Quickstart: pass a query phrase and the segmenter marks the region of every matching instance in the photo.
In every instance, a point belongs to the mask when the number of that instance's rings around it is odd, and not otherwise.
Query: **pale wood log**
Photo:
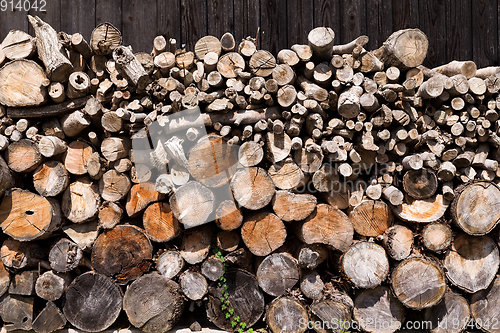
[[[149,82],[149,77],[141,64],[129,48],[122,46],[117,46],[113,51],[113,58],[117,64],[117,68],[120,68],[137,88],[139,90],[143,90]]]
[[[199,263],[206,259],[209,253],[210,249],[212,233],[210,228],[206,226],[198,226],[198,227],[188,230],[184,233],[181,244],[180,249],[180,253],[186,262],[192,265]]]
[[[308,35],[308,41],[313,51],[313,55],[319,59],[326,59],[330,57],[332,53],[333,43],[335,35],[334,31],[330,28],[324,27],[319,27],[310,31]]]
[[[164,277],[168,279],[172,279],[173,278],[180,273],[184,266],[184,259],[178,251],[165,251],[159,256],[156,262],[156,268],[160,274]]]
[[[445,333],[443,332],[458,333],[464,331],[469,322],[471,314],[469,303],[465,298],[458,294],[450,291],[446,292],[442,302],[434,307],[426,309],[424,313],[424,320],[428,321],[431,325],[430,332],[435,333]]]
[[[277,191],[272,201],[272,206],[275,213],[279,218],[286,222],[297,221],[303,220],[313,212],[316,206],[317,200],[314,196],[306,194],[296,194],[286,191]]]
[[[111,55],[115,48],[122,44],[122,37],[120,31],[110,23],[106,22],[98,25],[92,32],[90,41],[90,45],[93,51],[97,55]]]
[[[320,300],[323,296],[323,290],[325,287],[324,283],[321,278],[318,272],[314,270],[309,271],[307,270],[302,270],[301,273],[300,286],[300,290],[305,297],[315,300]]]
[[[38,143],[38,148],[41,154],[45,157],[51,157],[66,152],[67,148],[66,142],[59,138],[55,136],[43,136]]]
[[[3,243],[0,251],[2,263],[6,267],[17,269],[20,269],[36,267],[40,264],[42,267],[50,269],[50,265],[48,262],[44,262],[43,259],[46,259],[47,253],[46,249],[42,248],[39,244],[31,242],[19,241],[9,237]],[[6,292],[10,284],[5,282],[5,275],[4,277],[3,286]]]
[[[438,76],[434,76],[421,84],[416,94],[417,97],[421,97],[424,99],[428,99],[435,98],[439,96],[443,93],[444,89],[444,84],[442,79]]]
[[[320,169],[323,161],[324,156],[321,150],[317,151],[313,151],[309,152],[304,148],[295,150],[294,155],[294,160],[304,173],[313,173]]]
[[[264,157],[264,152],[261,145],[255,142],[251,141],[247,141],[240,146],[238,154],[238,159],[240,164],[246,167],[256,166],[261,163]]]
[[[33,184],[35,189],[41,196],[48,197],[53,197],[58,195],[64,191],[69,184],[69,175],[64,166],[61,162],[53,160],[46,162],[42,164],[34,171],[33,176]]]
[[[350,42],[342,45],[334,45],[332,49],[334,55],[335,54],[348,54],[352,53],[354,49],[358,46],[363,46],[367,44],[369,40],[369,37],[365,35],[362,35]]]
[[[87,143],[83,141],[74,141],[69,144],[66,152],[63,157],[64,164],[68,172],[75,175],[83,175],[87,173],[87,163],[90,158],[94,152],[92,147]]]
[[[443,216],[450,203],[444,199],[442,195],[438,194],[430,198],[421,200],[409,199],[399,206],[392,206],[393,211],[398,217],[404,221],[423,223],[434,222]]]
[[[15,60],[4,65],[0,70],[0,103],[6,106],[11,107],[37,106],[43,103],[47,100],[47,78],[42,68],[36,62],[29,60]],[[9,114],[12,109],[7,109],[7,113]]]
[[[278,104],[282,107],[286,109],[290,108],[296,102],[297,98],[297,92],[294,86],[290,85],[286,85],[279,88],[279,89],[276,97]]]
[[[412,68],[422,64],[427,54],[428,42],[426,35],[418,29],[404,29],[393,33],[384,43],[382,47],[375,51],[376,55],[387,65],[394,66],[404,70]]]
[[[387,252],[388,255],[392,258],[399,261],[407,258],[411,253],[414,241],[413,239],[414,237],[412,231],[406,227],[401,225],[395,225],[385,230],[383,235],[378,237],[382,239],[382,243]]]
[[[445,75],[450,77],[455,75],[460,74],[464,75],[468,80],[476,75],[477,68],[476,64],[472,61],[457,61],[455,60],[447,64],[432,69],[437,72]]]
[[[363,73],[377,72],[382,71],[384,67],[384,63],[372,52],[367,51],[363,51],[359,58],[361,62],[360,71]],[[384,75],[385,77],[385,72]]]
[[[100,203],[100,197],[98,191],[97,186],[91,182],[89,178],[80,178],[75,182],[70,184],[63,193],[61,208],[65,217],[74,223],[82,223],[93,219],[97,213]]]
[[[294,161],[288,158],[283,161],[277,163],[273,163],[268,170],[268,174],[271,178],[276,187],[282,190],[287,190],[291,189],[296,188],[301,185],[304,180],[304,173],[300,168]]]
[[[76,268],[79,264],[83,257],[83,253],[81,249],[77,244],[66,238],[61,238],[57,243],[53,245],[50,251],[48,256],[51,268],[57,272],[63,273],[68,272]]]
[[[306,332],[307,327],[301,323],[308,322],[309,317],[306,308],[294,297],[287,296],[285,297],[280,297],[274,300],[269,306],[266,311],[266,321],[273,333],[283,332],[298,333]]]
[[[208,284],[204,276],[200,273],[196,272],[192,270],[185,270],[179,277],[179,283],[183,294],[188,298],[195,301],[201,299],[208,291]]]
[[[450,245],[452,243],[453,237],[451,228],[447,224],[437,223],[432,223],[425,226],[423,230],[421,235],[423,242],[424,246],[428,249],[435,252],[440,252],[446,250]]]
[[[68,114],[61,119],[61,125],[65,135],[69,137],[75,137],[91,124],[90,119],[87,115],[82,112],[78,110]]]
[[[327,100],[328,96],[328,91],[325,89],[311,82],[304,77],[300,75],[297,79],[297,82],[304,92],[308,98],[311,98],[317,101],[323,101]]]
[[[396,187],[392,185],[387,187],[382,191],[382,196],[386,199],[394,206],[399,206],[403,204],[404,196],[404,194]]]
[[[321,333],[334,332],[340,332],[343,330],[341,326],[348,330],[347,323],[351,321],[352,306],[349,306],[336,300],[326,299],[313,303],[310,308],[310,317],[313,322],[328,323],[323,326],[318,324],[314,330]]]
[[[89,94],[90,90],[90,79],[87,74],[80,71],[75,71],[69,75],[68,81],[68,85],[66,91],[66,96],[71,99],[75,99],[83,97]]]
[[[170,198],[170,207],[178,221],[182,223],[186,229],[206,223],[209,216],[214,209],[214,193],[199,182],[191,181],[178,188]]]
[[[197,41],[194,47],[194,52],[196,56],[199,60],[203,61],[206,54],[210,52],[213,52],[220,56],[222,48],[219,39],[213,36],[204,36]]]
[[[217,69],[220,74],[226,78],[237,78],[236,70],[244,70],[245,66],[245,61],[241,55],[235,52],[230,52],[222,56],[217,63]]]
[[[292,50],[287,49],[283,49],[278,52],[277,57],[277,62],[280,64],[286,64],[293,67],[294,66],[298,64],[300,60],[297,54]]]
[[[1,47],[5,58],[12,60],[17,60],[27,58],[29,58],[36,53],[36,39],[31,36],[23,31],[17,30],[10,30],[2,42]],[[0,62],[0,64],[3,63],[3,58]]]
[[[271,202],[271,200],[275,192],[275,187],[273,182],[264,169],[257,167],[249,167],[251,168],[241,170],[235,173],[230,184],[231,190],[236,201],[242,206],[248,209],[257,210],[264,207]]]
[[[99,192],[102,198],[107,201],[115,202],[125,198],[125,197],[131,188],[131,182],[128,176],[125,174],[120,173],[113,169],[111,169],[104,173],[102,177],[99,181]]]

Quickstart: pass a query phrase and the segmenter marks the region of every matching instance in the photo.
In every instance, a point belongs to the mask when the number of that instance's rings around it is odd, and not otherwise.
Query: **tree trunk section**
[[[261,256],[266,256],[284,244],[287,234],[286,228],[281,219],[278,218],[275,214],[264,211],[259,212],[250,212],[244,216],[244,221],[241,230],[241,236],[243,241],[247,247],[254,255]]]
[[[295,259],[290,254],[282,252],[284,253],[278,253],[272,254],[266,257],[259,266],[256,274],[259,285],[263,291],[272,296],[280,296],[285,294],[286,290],[290,289],[299,281],[300,275],[300,270]]]
[[[406,70],[418,66],[422,64],[427,54],[428,44],[428,40],[425,34],[418,29],[404,29],[393,33],[383,44],[383,46],[374,53],[385,63],[387,67],[391,66],[395,66],[402,70]]]
[[[33,321],[32,325],[32,329],[37,333],[50,333],[61,329],[65,326],[67,321],[65,317],[58,307],[51,301],[49,301],[44,308]]]
[[[347,278],[355,287],[360,288],[371,289],[376,287],[382,283],[386,278],[389,272],[389,262],[384,248],[372,242],[358,242],[351,246],[343,255],[341,261],[341,269]]]
[[[64,164],[68,172],[75,175],[83,175],[87,173],[87,162],[91,157],[94,151],[92,147],[88,143],[81,141],[74,141],[69,144],[66,152],[63,158]]]
[[[211,230],[208,226],[204,225],[193,229],[188,230],[184,233],[181,244],[180,249],[180,253],[186,262],[192,265],[202,262],[208,255],[210,251],[212,234]]]
[[[23,139],[17,142],[12,142],[7,148],[5,156],[6,161],[9,167],[12,171],[19,172],[23,173],[30,172],[36,169],[41,162],[42,157],[39,150],[37,145],[32,141],[28,139]]]
[[[440,252],[445,250],[449,247],[453,240],[452,231],[449,225],[441,223],[432,223],[425,226],[423,230],[421,235],[424,246],[428,249],[434,252]]]
[[[74,223],[83,223],[92,220],[98,212],[100,204],[100,198],[97,187],[89,178],[79,178],[77,181],[69,185],[64,192],[62,198],[62,204],[61,208],[64,215],[67,219]]]
[[[68,272],[76,268],[79,264],[82,259],[83,255],[82,251],[77,244],[67,239],[62,238],[52,247],[49,253],[49,260],[51,267],[54,271],[63,273]]]
[[[291,297],[281,297],[274,300],[267,309],[266,314],[266,321],[273,333],[302,333],[306,331],[307,327],[304,323],[307,323],[309,319],[307,311],[303,305],[297,300]]]
[[[227,231],[234,230],[238,228],[242,225],[243,221],[243,216],[241,210],[235,204],[234,200],[226,200],[221,202],[218,207],[215,214],[216,219],[215,220],[217,226],[221,229]]]
[[[350,218],[355,231],[361,235],[371,237],[376,237],[384,233],[386,229],[392,225],[393,221],[393,216],[387,204],[379,200],[365,200],[353,208],[349,215]]]
[[[180,187],[170,198],[170,208],[179,222],[183,224],[186,229],[201,225],[207,222],[209,217],[212,213],[214,208],[214,195],[212,191],[198,182],[192,181]]]
[[[59,273],[50,270],[39,276],[35,284],[35,291],[37,296],[45,300],[51,301],[55,301],[61,298],[67,288],[71,282],[71,274]]]
[[[471,314],[468,301],[463,297],[453,292],[449,291],[446,292],[442,302],[434,307],[426,309],[424,312],[424,320],[431,322],[431,327],[430,332],[435,333],[460,333],[465,329],[469,322]]]
[[[414,241],[414,236],[411,230],[404,226],[400,225],[394,225],[386,230],[382,236],[382,243],[388,255],[395,260],[399,261],[407,258],[411,253]]]
[[[343,332],[343,324],[351,322],[351,309],[345,304],[332,300],[328,299],[312,304],[310,308],[310,318],[313,322],[313,327],[316,332],[321,333],[325,333],[332,332],[339,333]],[[314,325],[315,322],[325,323],[325,325]]]
[[[51,160],[42,164],[34,171],[33,176],[33,184],[35,189],[41,196],[48,197],[52,197],[56,196],[60,194],[66,189],[69,184],[69,175],[64,166],[60,161]]]
[[[156,268],[161,275],[167,279],[172,279],[181,272],[184,267],[184,259],[178,251],[164,251],[158,258],[156,264]]]
[[[194,301],[202,299],[208,291],[208,285],[205,277],[200,273],[196,272],[192,270],[185,270],[179,277],[179,283],[183,294],[189,299]]]
[[[235,173],[230,184],[233,195],[238,204],[250,210],[258,210],[268,205],[271,201],[275,193],[275,187],[273,182],[264,169],[257,167],[249,167],[251,168],[241,170]]]
[[[481,326],[484,331],[491,333],[496,333],[500,332],[500,328],[495,325],[500,315],[500,308],[496,305],[500,296],[500,279],[496,278],[489,289],[481,290],[471,296],[470,301],[470,309],[473,319],[477,321],[478,324],[481,319]]]
[[[144,183],[134,184],[129,190],[127,195],[127,199],[125,207],[128,217],[137,217],[143,210],[147,208],[149,204],[163,199],[164,195],[157,192],[154,184],[149,182],[142,182]],[[117,186],[115,182],[115,186]]]
[[[218,281],[220,277],[224,274],[224,265],[221,261],[221,260],[213,256],[206,259],[201,266],[201,273],[207,278],[212,281]]]
[[[290,192],[280,190],[282,191],[277,191],[272,201],[272,206],[275,213],[280,219],[287,222],[305,220],[314,210],[316,208],[317,200],[313,195],[305,194],[297,194]]]
[[[424,168],[420,170],[411,170],[406,173],[403,178],[403,187],[406,193],[412,197],[416,199],[425,199],[429,198],[434,195],[438,187],[438,180],[435,174],[431,169]]]

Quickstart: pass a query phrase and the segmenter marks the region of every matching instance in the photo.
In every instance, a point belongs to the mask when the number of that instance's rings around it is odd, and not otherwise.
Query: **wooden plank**
[[[181,0],[173,0],[168,2],[164,1],[158,1],[157,4],[158,14],[157,21],[158,19],[157,35],[162,35],[168,40],[171,38],[177,39],[178,44],[181,40],[181,18],[180,14],[181,10]]]
[[[189,0],[181,0],[181,27],[182,43],[186,43],[186,49],[192,51],[197,40],[207,34],[207,4],[205,1]]]
[[[340,6],[340,16],[341,24],[343,28],[340,35],[340,40],[337,39],[337,43],[341,44],[349,42],[356,38],[360,35],[366,34],[366,0],[352,0],[350,1],[341,1]]]
[[[122,0],[96,0],[96,25],[103,23],[108,22],[115,26],[118,30],[122,31]]]
[[[392,2],[385,0],[373,0],[367,1],[366,6],[367,30],[370,39],[366,47],[369,50],[378,49],[382,44],[390,35],[393,31],[392,12]]]
[[[260,2],[253,0],[241,0],[234,2],[234,36],[237,44],[244,38],[249,36],[256,37],[257,35],[257,31],[260,25]],[[260,37],[257,42],[258,46],[260,45]]]
[[[131,0],[122,0],[122,27],[123,45],[132,45],[134,52],[150,52],[152,47],[152,43],[157,31],[157,13],[156,0],[143,0],[139,2]]]
[[[340,6],[339,1],[331,0],[314,0],[314,27],[319,27],[323,26],[332,28],[335,33],[335,44],[339,44],[341,33],[341,23],[338,17],[340,17]]]
[[[95,26],[95,0],[82,1],[78,0],[65,0],[61,3],[64,4],[61,8],[61,30],[70,34],[78,32],[82,34],[86,40],[90,40],[91,33]]]
[[[414,28],[419,26],[419,15],[418,0],[392,0],[393,18],[393,30],[396,31],[402,29],[410,28]]]
[[[7,11],[0,11],[0,43],[5,37],[9,31],[15,29],[24,31],[28,33],[28,25],[29,25],[27,17],[27,13],[24,11],[20,11],[16,9],[12,10],[10,3],[7,3]]]
[[[294,44],[306,44],[308,34],[314,27],[313,2],[309,0],[288,0],[287,6],[288,46],[289,47]]]
[[[208,29],[208,34],[215,36],[219,38],[226,32],[234,32],[234,21],[233,0],[212,0],[207,2]]]
[[[281,49],[290,47],[287,44],[287,28],[286,5],[286,0],[261,0],[261,29],[260,33],[261,43],[261,49],[267,50],[276,55]]]
[[[456,60],[462,60],[464,61],[472,59],[472,0],[447,0],[446,5],[446,27],[447,61]]]
[[[445,0],[421,0],[419,3],[419,10],[420,14],[419,21],[419,28],[426,33],[429,41],[429,45],[427,57],[423,64],[431,68],[432,68],[447,62],[446,47],[445,13]]]
[[[472,9],[472,29],[474,37],[473,39],[473,55],[472,60],[476,62],[478,68],[496,64],[498,64],[498,45],[497,16],[498,12],[496,0],[478,0],[474,2]]]
[[[49,24],[57,31],[61,31],[61,3],[59,0],[53,1],[45,1],[45,7],[40,0],[37,0],[38,10],[30,9],[29,14],[33,16],[37,16],[41,18],[45,22]],[[28,23],[28,32],[33,36],[35,35],[33,27]],[[40,11],[41,7],[40,4],[42,4],[44,11]],[[34,0],[30,2],[34,5]],[[27,18],[24,19],[27,21]]]

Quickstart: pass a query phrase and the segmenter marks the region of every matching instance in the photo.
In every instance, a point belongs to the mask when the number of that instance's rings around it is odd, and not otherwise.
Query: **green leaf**
[[[224,303],[225,299],[224,297],[220,297],[221,304],[222,303]]]
[[[247,331],[247,333],[253,333],[253,331],[254,333],[253,328],[249,328]]]
[[[228,307],[230,305],[230,301],[228,300],[226,300],[225,303]]]
[[[236,316],[235,319],[238,323],[240,321],[240,317],[238,316]]]
[[[237,332],[239,333],[243,333],[243,329],[241,328],[239,328]]]
[[[224,295],[225,298],[229,298],[229,293],[225,292]]]
[[[234,310],[235,309],[231,308],[227,311],[231,314],[229,315],[233,315],[234,311]]]
[[[225,311],[227,308],[227,306],[223,304],[221,306],[222,311]]]
[[[226,313],[225,315],[226,319],[230,319],[229,318],[231,315],[232,314]]]
[[[247,325],[245,322],[241,322],[240,325],[242,329],[245,329]]]
[[[220,261],[223,263],[225,263],[225,259],[222,257],[221,256]]]
[[[238,324],[234,321],[232,321],[231,324],[233,328]]]

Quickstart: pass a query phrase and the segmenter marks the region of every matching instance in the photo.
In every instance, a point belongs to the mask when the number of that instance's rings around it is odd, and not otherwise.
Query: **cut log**
[[[238,155],[238,159],[241,165],[247,167],[256,166],[262,162],[264,156],[264,152],[261,145],[256,142],[252,141],[247,141],[242,144],[239,149]]]
[[[159,242],[166,242],[170,241],[179,235],[180,229],[177,219],[174,216],[168,204],[163,202],[158,202],[150,205],[145,211],[143,215],[143,224],[146,234],[152,241]]]
[[[103,157],[107,159],[108,161],[113,162],[118,160],[129,156],[129,152],[131,148],[131,142],[129,138],[115,137],[110,137],[103,140],[100,147]]]
[[[273,333],[279,333],[283,332],[292,333],[302,333],[306,331],[307,327],[304,323],[307,323],[309,319],[307,311],[303,305],[299,301],[292,297],[279,297],[270,304],[266,311],[266,321]]]
[[[90,45],[94,53],[98,55],[111,55],[115,48],[122,44],[122,37],[120,31],[110,23],[106,22],[98,25],[92,32],[91,36]]]
[[[426,35],[418,29],[404,29],[393,33],[389,37],[383,44],[383,46],[374,52],[378,58],[379,58],[388,66],[395,66],[402,70],[406,70],[418,66],[422,64],[427,54],[428,42]]]
[[[341,259],[341,269],[347,278],[355,287],[360,288],[371,289],[380,285],[386,278],[389,272],[389,262],[384,248],[372,242],[358,242],[351,246],[343,255]]]
[[[282,190],[289,190],[302,186],[305,178],[304,172],[300,168],[291,158],[288,158],[283,161],[277,163],[273,163],[268,170],[268,174],[271,178],[276,187]]]
[[[318,204],[315,211],[302,223],[298,222],[292,225],[293,230],[299,239],[305,243],[310,244],[319,243],[332,246],[334,249],[342,252],[346,251],[352,243],[354,231],[351,220],[339,209],[326,204]]]
[[[202,262],[208,255],[210,251],[211,242],[212,234],[211,229],[205,225],[206,226],[200,226],[186,231],[183,236],[180,248],[180,253],[186,262],[192,265]]]
[[[350,218],[355,231],[362,236],[375,237],[383,234],[393,223],[393,216],[387,204],[379,200],[365,200],[353,208],[349,215]]]
[[[65,142],[61,139],[55,136],[43,136],[38,143],[38,148],[41,154],[46,157],[51,157],[63,153],[67,150],[67,146]]]
[[[4,261],[0,261],[0,296],[4,295],[7,291],[9,288],[11,281],[10,274],[7,270],[3,262]],[[2,258],[3,256],[3,250],[2,252]]]
[[[144,233],[142,229],[129,225],[119,225],[112,229],[104,231],[93,244],[91,257],[92,265],[96,272],[113,278],[120,284],[125,284],[130,281],[136,279],[148,271],[151,265],[152,253],[153,248],[149,240]]]
[[[495,227],[500,219],[500,214],[495,207],[500,203],[500,190],[497,185],[489,182],[478,182],[465,185],[456,189],[454,198],[451,208],[451,214],[454,222],[464,231],[469,234],[478,236],[487,234]]]
[[[424,320],[431,323],[431,327],[430,332],[435,333],[443,333],[447,332],[454,333],[459,333],[463,331],[469,323],[471,313],[468,301],[460,295],[450,291],[447,291],[442,302],[435,306],[424,311]]]
[[[350,119],[357,117],[360,112],[360,98],[363,94],[363,88],[358,86],[354,86],[347,90],[346,90],[340,94],[338,102],[338,113],[343,117]]]
[[[208,291],[208,284],[205,277],[200,273],[196,272],[192,270],[185,270],[179,277],[179,283],[183,294],[189,299],[194,301],[202,299]]]
[[[310,316],[314,330],[319,333],[336,332],[341,332],[345,329],[349,329],[349,325],[351,320],[351,308],[345,304],[334,300],[327,299],[316,303],[313,303],[310,308]]]
[[[402,325],[405,315],[405,309],[398,299],[392,295],[391,291],[386,286],[380,286],[373,289],[365,290],[361,291],[356,297],[354,301],[353,318],[360,326],[364,331],[376,333],[392,333],[399,329]]]
[[[73,241],[84,251],[90,252],[91,249],[98,235],[98,225],[96,220],[85,223],[77,224],[70,224],[63,227],[63,232]]]
[[[87,173],[87,168],[86,166],[94,151],[91,145],[83,141],[74,141],[69,144],[66,152],[63,158],[66,169],[69,173],[76,175],[83,175]]]
[[[237,250],[239,246],[240,240],[240,234],[236,231],[226,231],[222,230],[217,233],[216,238],[216,243],[217,247],[223,251],[227,252],[231,252]]]
[[[42,157],[39,150],[37,145],[31,140],[27,139],[23,139],[17,142],[12,142],[8,147],[5,155],[5,159],[9,167],[12,171],[26,173],[35,170],[41,162]]]
[[[36,239],[42,239],[47,237],[61,226],[62,220],[61,209],[57,200],[50,198],[44,198],[28,191],[17,188],[14,188],[11,193],[5,196],[0,206],[0,225],[4,233],[19,241],[30,241]]]
[[[97,214],[100,203],[100,198],[97,187],[89,178],[79,178],[78,180],[67,187],[63,194],[61,209],[65,217],[74,223],[81,223],[86,222],[94,218]]]
[[[268,205],[273,197],[275,192],[275,187],[273,182],[264,169],[257,167],[249,167],[251,168],[241,170],[235,173],[231,181],[230,185],[234,198],[238,203],[240,205],[251,210],[258,210]]]
[[[251,57],[249,61],[249,67],[253,74],[257,76],[266,77],[272,74],[274,69],[276,66],[276,60],[274,56],[268,51],[264,50],[259,50],[254,53]]]
[[[156,268],[160,274],[164,277],[168,279],[172,279],[181,272],[184,267],[184,259],[178,251],[164,251],[158,258],[156,262]]]
[[[142,65],[129,48],[122,46],[117,46],[113,51],[113,58],[117,64],[117,68],[123,71],[130,80],[137,88],[139,90],[143,90],[150,81],[149,77]]]
[[[112,202],[106,201],[100,206],[98,216],[99,224],[99,228],[104,229],[111,229],[115,227],[121,220],[123,216],[123,209],[117,204]]]
[[[120,173],[113,169],[111,169],[105,173],[102,177],[99,182],[99,192],[102,198],[107,201],[116,202],[124,198],[127,194],[131,188],[131,183],[129,178],[127,175]],[[154,184],[150,186],[154,188]]]
[[[18,269],[36,267],[40,263],[42,263],[41,260],[46,258],[47,254],[45,250],[41,248],[39,244],[30,242],[23,242],[15,240],[11,238],[7,238],[3,243],[0,251],[2,263],[7,267]],[[46,263],[47,265],[43,264],[49,268],[50,268],[50,264]]]
[[[221,38],[220,41],[222,49],[225,52],[230,52],[234,51],[236,45],[234,37],[230,32],[226,32]]]
[[[216,211],[215,216],[216,217],[215,221],[217,225],[220,229],[229,231],[230,230],[234,230],[240,227],[243,221],[243,216],[240,209],[236,206],[234,200],[225,200],[219,204],[219,206]]]
[[[42,68],[36,62],[29,60],[16,60],[8,63],[0,69],[0,103],[6,106],[12,107],[37,106],[43,103],[47,98],[47,92],[44,83],[47,79]]]
[[[5,57],[10,60],[16,60],[28,58],[35,54],[36,50],[36,39],[30,35],[23,31],[17,30],[10,30],[2,42],[1,45],[2,50]],[[0,64],[4,61],[2,60]]]
[[[259,266],[256,274],[259,285],[263,291],[272,296],[280,296],[284,294],[286,290],[290,289],[299,281],[300,275],[300,271],[298,267],[297,262],[289,253],[275,253],[266,257]]]
[[[294,160],[304,173],[313,173],[317,171],[321,168],[324,156],[322,151],[317,152],[313,151],[309,152],[306,148],[302,148],[295,151],[294,156]]]
[[[403,178],[403,186],[406,193],[412,197],[416,199],[425,199],[429,198],[434,195],[438,187],[438,180],[435,174],[431,169],[424,168],[420,170],[411,170],[406,173]]]
[[[274,132],[268,132],[266,135],[266,159],[272,163],[276,163],[281,161],[287,158],[291,151],[291,140],[289,136],[285,133],[278,134]]]
[[[59,308],[50,300],[43,309],[33,321],[32,325],[32,329],[37,333],[50,333],[61,329],[65,326],[67,321],[65,317]]]
[[[213,52],[217,54],[217,56],[220,56],[221,52],[221,43],[217,37],[211,36],[204,36],[197,41],[194,47],[194,51],[196,56],[199,60],[203,61],[206,54],[210,52]]]
[[[412,231],[406,227],[401,225],[394,225],[386,230],[382,236],[381,235],[383,245],[386,250],[387,254],[394,259],[399,261],[407,258],[411,253],[414,241]]]
[[[33,184],[35,189],[41,196],[48,197],[52,197],[56,196],[60,194],[66,189],[69,184],[69,175],[64,166],[60,161],[51,160],[42,164],[34,171],[33,176]]]
[[[471,296],[470,303],[470,308],[472,317],[481,329],[490,333],[497,333],[500,331],[496,324],[498,317],[500,314],[499,307],[495,306],[497,300],[500,295],[500,279],[496,278],[489,289],[479,291]]]
[[[22,330],[30,331],[32,328],[34,297],[17,295],[8,295],[1,300],[0,305],[1,312],[0,315],[4,323],[4,327],[7,331]]]
[[[407,197],[407,201],[398,206],[390,206],[397,217],[404,221],[411,222],[424,223],[435,222],[443,216],[450,203],[444,199],[440,193],[430,198],[421,200],[412,199]]]
[[[447,253],[442,265],[445,269],[446,275],[452,284],[469,293],[474,293],[488,287],[495,277],[500,261],[497,245],[487,236],[476,237],[464,234],[454,239],[451,250]]]
[[[431,307],[439,303],[445,294],[446,288],[446,282],[444,274],[439,265],[425,258],[411,258],[403,261],[392,271],[391,283],[393,292],[402,304],[409,308],[419,310]],[[417,279],[414,277],[420,277]]]
[[[126,194],[128,191],[127,198],[125,207],[128,217],[137,217],[143,210],[147,208],[150,203],[162,200],[165,196],[162,194],[157,192],[154,183],[146,182],[135,184],[131,187],[123,187],[123,192],[119,191],[118,192],[119,182],[115,180],[110,182],[115,190],[117,192]],[[114,201],[118,200],[110,200],[108,197],[107,200]],[[106,173],[103,177],[103,180],[106,175]]]
[[[68,87],[66,91],[66,96],[71,99],[75,99],[83,97],[89,94],[90,90],[90,80],[89,76],[85,73],[76,71],[70,74],[68,81]]]
[[[331,28],[323,27],[319,27],[310,31],[308,35],[308,40],[309,44],[313,51],[314,56],[319,59],[328,59],[331,57],[333,50],[333,46],[335,34]]]
[[[207,222],[214,209],[214,195],[212,191],[200,183],[193,181],[191,181],[178,188],[176,192],[171,196],[169,201],[170,207],[176,219],[183,224],[186,229],[201,225]]]
[[[0,196],[2,196],[5,192],[7,190],[11,188],[15,185],[15,182],[10,170],[7,164],[3,158],[4,157],[0,156]]]
[[[218,60],[217,65],[217,71],[223,76],[228,79],[232,78],[236,78],[237,76],[236,72],[245,70],[245,61],[241,55],[235,52],[230,52],[225,54]]]
[[[201,273],[207,278],[212,281],[218,281],[221,276],[223,276],[224,272],[224,265],[221,261],[221,260],[213,256],[206,259],[201,266]]]
[[[422,238],[424,246],[428,249],[435,252],[440,252],[445,250],[449,247],[452,242],[453,238],[451,228],[447,224],[437,223],[432,223],[427,225],[426,225],[422,231]]]
[[[325,286],[318,272],[314,270],[310,271],[305,270],[301,271],[300,288],[301,292],[308,298],[315,300],[320,300],[323,296],[323,290]]]
[[[305,194],[295,194],[288,191],[277,191],[272,201],[273,210],[280,219],[287,222],[304,220],[306,218],[314,211],[318,200],[313,195]]]
[[[14,295],[33,296],[35,293],[35,283],[38,277],[38,271],[34,270],[30,270],[24,271],[19,272],[14,275],[9,287],[8,291],[10,295]]]
[[[71,278],[70,274],[58,273],[51,270],[44,273],[36,280],[35,289],[37,296],[45,300],[54,301],[60,299],[71,282]]]
[[[108,328],[118,317],[122,308],[122,293],[118,286],[107,277],[93,272],[87,272],[74,279],[66,291],[63,312],[67,320],[78,329],[89,332],[99,332]]]
[[[264,256],[269,254],[284,244],[287,234],[285,226],[283,223],[275,214],[264,211],[260,212],[246,214],[241,230],[241,236],[244,243],[253,254],[259,256]]]
[[[303,244],[298,251],[297,258],[299,267],[304,268],[311,270],[315,269],[319,265],[328,258],[328,250],[326,246],[322,244]]]
[[[464,75],[468,80],[476,75],[477,68],[476,64],[472,61],[457,61],[455,60],[447,64],[435,68],[432,70],[450,77],[460,74]]]
[[[67,239],[62,238],[52,247],[49,253],[49,259],[50,265],[53,270],[57,272],[63,273],[68,272],[76,268],[79,264],[82,259],[83,255],[82,251],[77,244]]]

